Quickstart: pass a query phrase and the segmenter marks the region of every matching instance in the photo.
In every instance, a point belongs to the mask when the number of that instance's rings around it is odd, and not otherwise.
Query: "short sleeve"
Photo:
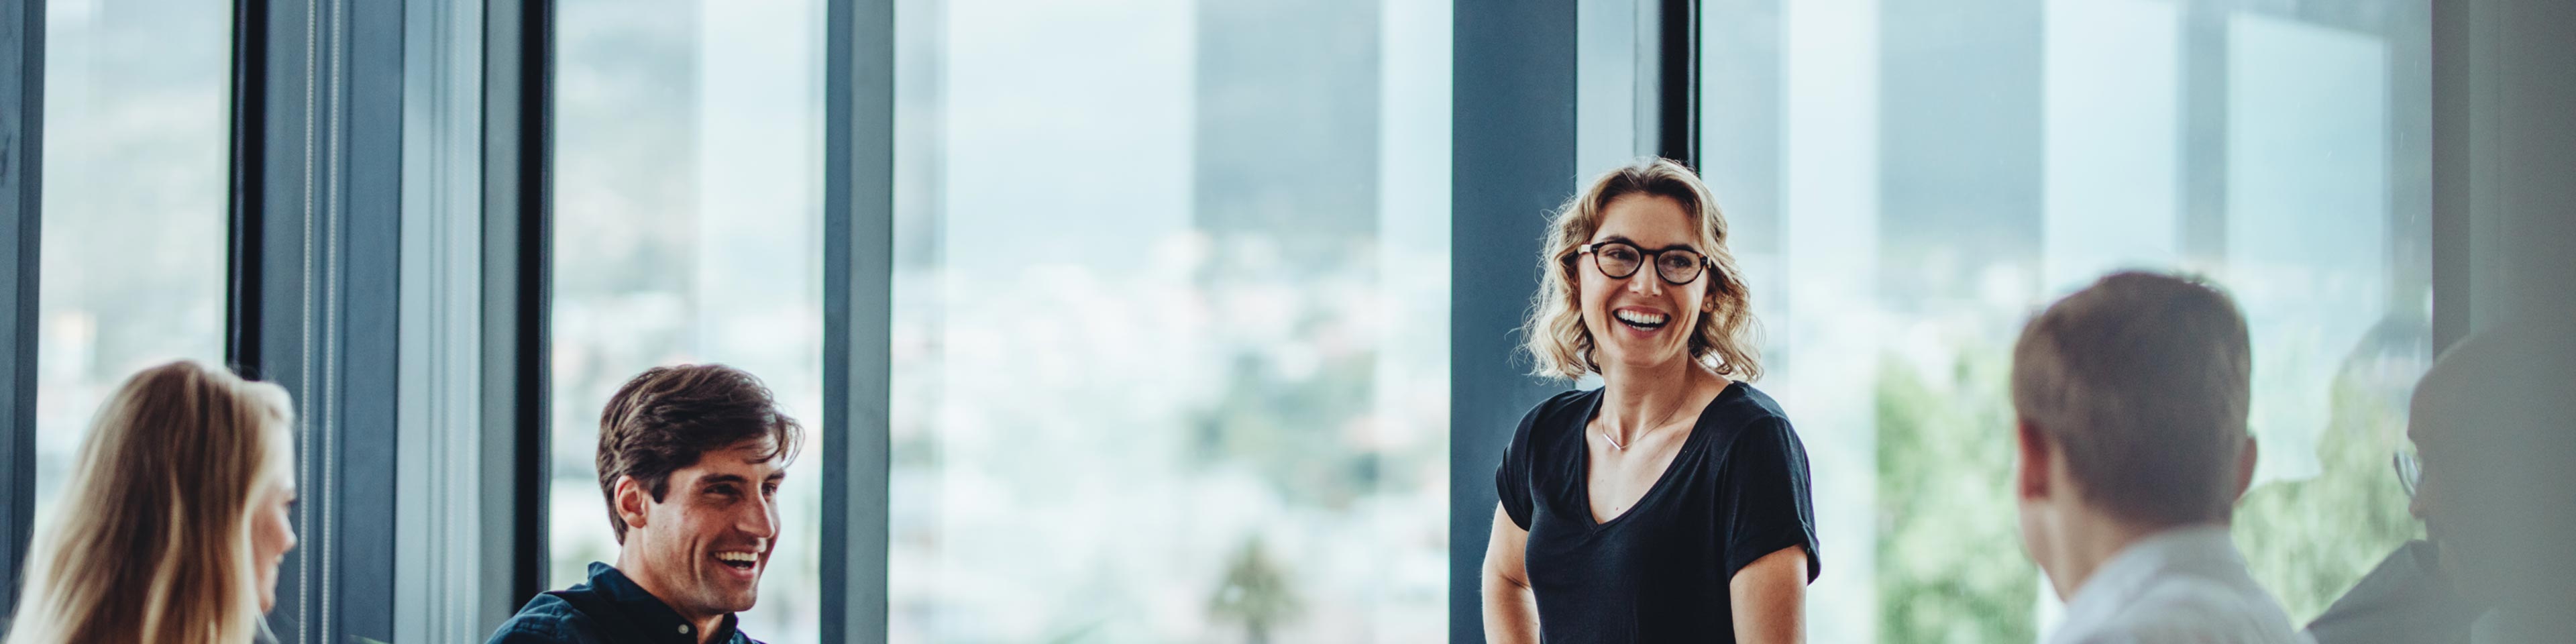
[[[1806,549],[1809,581],[1816,579],[1821,569],[1811,498],[1808,461],[1801,442],[1786,420],[1774,417],[1755,421],[1738,435],[1724,457],[1722,477],[1726,542],[1724,548],[1728,579],[1764,555],[1794,546]]]
[[[1506,449],[1495,475],[1497,496],[1507,516],[1519,527],[1527,531],[1530,527],[1532,514],[1534,510],[1528,453],[1533,428],[1537,421],[1551,405],[1544,403],[1531,409],[1521,421]]]

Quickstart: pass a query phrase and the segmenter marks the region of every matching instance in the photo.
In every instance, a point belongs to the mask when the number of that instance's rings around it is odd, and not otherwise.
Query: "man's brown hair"
[[[2247,326],[2230,297],[2201,281],[2144,272],[2114,273],[2048,307],[2025,326],[2014,349],[2011,389],[2016,413],[2062,449],[2068,474],[2078,485],[2083,498],[2122,519],[2158,527],[2226,519],[2236,498],[2237,469],[2247,434],[2251,360]]]
[[[628,526],[616,511],[615,488],[619,476],[631,477],[658,503],[667,494],[671,473],[696,465],[706,452],[727,449],[747,441],[769,438],[772,451],[762,457],[783,463],[792,460],[801,443],[801,425],[780,411],[772,393],[758,378],[746,372],[720,364],[657,366],[630,379],[612,396],[601,417],[596,463],[600,482],[618,542],[622,543]]]

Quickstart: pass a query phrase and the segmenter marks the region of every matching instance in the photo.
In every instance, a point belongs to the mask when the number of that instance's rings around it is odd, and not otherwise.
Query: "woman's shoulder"
[[[1725,490],[1760,490],[1790,489],[1806,493],[1809,465],[1803,444],[1777,403],[1750,385],[1739,381],[1731,384],[1709,406],[1686,447],[1693,471],[1707,481],[1714,481]],[[1709,497],[1714,503],[1735,503],[1743,494],[1728,492]]]
[[[1599,388],[1585,389],[1578,388],[1568,390],[1555,394],[1535,407],[1532,411],[1550,411],[1555,412],[1578,411],[1588,408],[1591,401],[1602,395],[1603,390]]]
[[[1568,415],[1582,415],[1587,416],[1595,401],[1601,396],[1601,389],[1573,389],[1558,393],[1532,407],[1525,416],[1523,425],[1542,424],[1552,421],[1562,422]]]
[[[1774,423],[1785,429],[1789,424],[1788,416],[1775,399],[1748,382],[1736,381],[1727,386],[1726,390],[1711,401],[1705,420],[1726,427],[1752,427]]]
[[[1787,415],[1778,402],[1749,383],[1739,381],[1729,386],[1728,390],[1713,401],[1706,417],[1702,419],[1705,427],[1720,429],[1719,438],[1726,454],[1731,458],[1759,457],[1764,454],[1776,454],[1796,460],[1804,460],[1803,444]]]
[[[1556,394],[1532,407],[1520,422],[1516,431],[1515,442],[1525,446],[1535,435],[1540,436],[1552,435],[1557,429],[1570,425],[1580,425],[1587,421],[1591,410],[1601,394],[1599,389],[1573,389]]]

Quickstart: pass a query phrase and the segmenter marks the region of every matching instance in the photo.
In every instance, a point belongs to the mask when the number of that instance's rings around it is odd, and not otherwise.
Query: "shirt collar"
[[[695,625],[686,620],[659,598],[651,594],[611,565],[599,562],[589,564],[590,586],[626,617],[645,631],[659,636],[665,634],[675,636],[674,641],[696,642]],[[736,630],[737,616],[727,613],[719,623],[715,635],[705,640],[709,642],[735,642],[738,634]]]
[[[2198,525],[2161,531],[2135,541],[2101,564],[2067,602],[2064,622],[2059,629],[2062,635],[2083,632],[2105,623],[2131,604],[2160,576],[2171,571],[2241,571],[2245,565],[2226,526]]]

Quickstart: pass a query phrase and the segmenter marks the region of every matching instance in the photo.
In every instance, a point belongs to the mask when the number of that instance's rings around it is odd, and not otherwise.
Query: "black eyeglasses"
[[[1700,276],[1704,268],[1713,264],[1707,257],[1686,247],[1672,247],[1650,252],[1628,242],[1615,240],[1598,242],[1581,247],[1566,259],[1570,264],[1580,255],[1589,254],[1594,256],[1597,269],[1608,278],[1623,279],[1635,274],[1641,266],[1650,261],[1655,265],[1658,276],[1669,284],[1682,285],[1690,283]]]

